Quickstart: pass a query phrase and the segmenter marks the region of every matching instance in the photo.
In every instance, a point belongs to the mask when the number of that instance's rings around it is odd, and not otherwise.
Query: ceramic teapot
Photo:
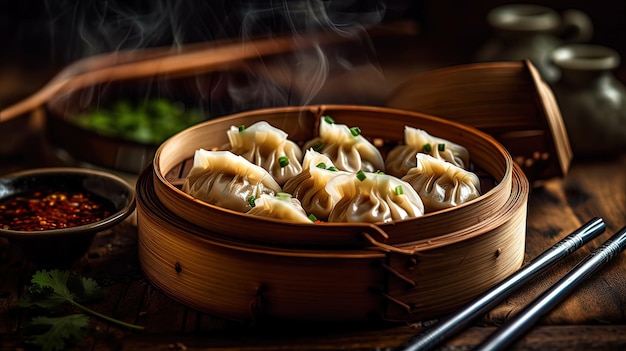
[[[564,43],[583,42],[590,40],[593,34],[593,26],[589,17],[582,11],[571,9],[565,11],[561,14],[551,8],[539,5],[529,4],[507,4],[491,9],[487,15],[487,21],[494,33],[493,38],[487,41],[481,49],[476,53],[476,60],[481,62],[488,61],[514,61],[528,59],[532,62],[546,82],[550,83],[558,79],[558,72],[550,62],[550,54],[553,49]]]
[[[560,80],[552,84],[552,89],[561,111],[573,151],[575,156],[590,157],[598,157],[614,155],[626,151],[626,89],[612,72],[620,66],[620,56],[615,50],[604,46],[588,44],[568,44],[555,49],[551,54],[551,58],[555,65],[561,72]]]

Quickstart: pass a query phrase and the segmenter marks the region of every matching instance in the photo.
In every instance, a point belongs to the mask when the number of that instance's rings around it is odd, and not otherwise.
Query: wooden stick
[[[59,73],[40,90],[23,100],[0,111],[0,123],[4,122],[33,110],[47,102],[53,96],[103,82],[168,74],[203,73],[226,67],[239,62],[254,58],[281,54],[298,49],[305,49],[320,45],[334,44],[357,39],[362,36],[360,31],[350,32],[346,31],[342,34],[334,32],[317,33],[305,36],[286,36],[239,42],[232,41],[192,44],[175,51],[171,48],[156,48],[126,51],[87,58],[70,65]],[[415,29],[409,25],[400,24],[376,28],[367,34],[374,35],[412,34]]]

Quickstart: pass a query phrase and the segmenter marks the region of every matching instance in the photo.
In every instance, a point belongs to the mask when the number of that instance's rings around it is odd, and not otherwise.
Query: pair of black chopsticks
[[[521,269],[461,309],[456,313],[439,322],[431,328],[411,339],[399,350],[406,351],[431,350],[459,332],[469,325],[473,320],[487,312],[501,302],[518,288],[546,270],[561,259],[586,244],[605,230],[606,226],[602,219],[594,218],[570,234],[534,259]],[[626,227],[624,227],[586,257],[563,276],[560,280],[492,334],[474,350],[501,350],[505,349],[526,333],[537,321],[563,300],[582,282],[606,264],[619,255],[626,247]]]

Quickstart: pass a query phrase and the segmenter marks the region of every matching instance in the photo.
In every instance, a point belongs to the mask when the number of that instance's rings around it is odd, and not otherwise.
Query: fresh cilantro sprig
[[[68,303],[78,309],[114,324],[131,329],[142,330],[142,326],[127,323],[102,314],[87,307],[84,304],[101,300],[103,296],[102,289],[95,280],[77,275],[72,275],[69,271],[55,269],[51,270],[42,270],[34,273],[28,286],[18,302],[20,307],[28,307],[37,306],[50,311],[56,311],[63,303]],[[41,347],[45,351],[63,350],[66,341],[72,341],[84,338],[89,321],[88,315],[83,314],[74,314],[58,317],[47,317],[43,316],[32,318],[30,326],[46,329],[44,333],[30,336],[27,342]]]
[[[39,316],[32,319],[29,324],[30,328],[38,330],[38,329],[45,330],[43,333],[31,335],[26,342],[35,345],[40,346],[43,351],[54,351],[66,349],[66,341],[72,341],[84,339],[87,333],[87,329],[89,322],[88,316],[84,314],[73,314],[57,317],[53,317]]]

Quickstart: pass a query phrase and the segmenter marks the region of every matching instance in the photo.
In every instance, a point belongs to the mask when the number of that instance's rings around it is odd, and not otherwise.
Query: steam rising
[[[49,15],[52,46],[56,57],[63,55],[68,62],[94,55],[154,47],[170,47],[174,54],[187,44],[227,39],[244,41],[288,35],[297,38],[314,34],[332,33],[345,38],[350,44],[343,48],[316,45],[294,51],[290,54],[269,58],[261,57],[234,76],[227,74],[219,75],[208,80],[199,77],[196,86],[202,104],[206,105],[206,99],[215,101],[218,94],[222,98],[225,90],[229,95],[217,114],[271,106],[302,105],[314,102],[336,102],[332,101],[315,101],[330,76],[338,76],[365,66],[376,75],[381,76],[375,61],[375,56],[365,28],[380,23],[385,13],[384,3],[377,1],[344,0],[340,1],[323,0],[272,1],[234,0],[205,1],[185,0],[176,1],[160,0],[149,1],[129,0],[104,1],[100,0],[48,0],[46,4]]]

